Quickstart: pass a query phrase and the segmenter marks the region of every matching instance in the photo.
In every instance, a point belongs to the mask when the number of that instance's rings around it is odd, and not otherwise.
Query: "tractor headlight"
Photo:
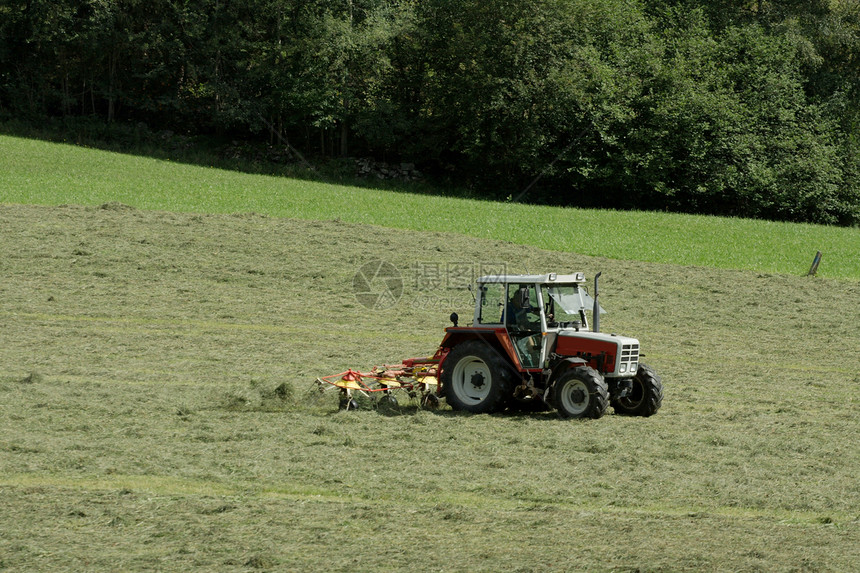
[[[619,373],[625,373],[627,370],[627,364],[625,363],[620,364]]]
[[[630,364],[630,372],[636,372],[638,364],[634,362]]]

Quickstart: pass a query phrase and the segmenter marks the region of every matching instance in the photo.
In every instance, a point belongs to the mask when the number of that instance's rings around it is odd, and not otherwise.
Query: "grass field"
[[[149,211],[107,202],[100,206],[0,206],[0,570],[104,571],[109,570],[213,571],[290,570],[371,571],[852,571],[860,568],[860,458],[857,389],[860,378],[860,282],[604,258],[434,231],[405,231],[361,224],[263,216]],[[663,407],[653,418],[635,419],[611,415],[594,422],[566,422],[551,414],[462,416],[447,409],[425,411],[403,398],[397,412],[338,412],[335,393],[319,394],[311,384],[317,376],[433,352],[452,309],[468,317],[471,299],[461,280],[500,265],[510,272],[552,270],[603,271],[604,330],[635,335],[666,386]],[[98,203],[104,195],[85,196],[86,188],[139,190],[141,207],[165,190],[126,171],[121,178],[110,163],[120,157],[33,143],[35,149],[105,160],[101,167],[55,166],[30,188],[46,188],[33,202]],[[403,294],[391,308],[367,309],[354,296],[353,277],[363,264],[381,258],[403,275]],[[186,173],[192,191],[207,171],[123,158],[172,175]],[[62,199],[57,178],[68,170],[69,197]],[[9,176],[4,154],[3,194],[16,187]],[[242,176],[225,174],[224,195]]]
[[[817,250],[824,253],[818,276],[860,280],[860,228],[843,228],[648,212],[599,211],[493,202],[327,184],[321,182],[240,173],[0,135],[0,203],[59,205],[67,203],[95,206],[114,200],[143,209],[179,212],[216,213],[254,212],[273,216],[372,224],[411,230],[452,232],[484,239],[502,240],[550,250],[579,253],[616,259],[739,269],[795,275],[807,274]]]

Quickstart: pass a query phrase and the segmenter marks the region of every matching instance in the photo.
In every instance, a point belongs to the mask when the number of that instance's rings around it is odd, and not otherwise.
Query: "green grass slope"
[[[343,186],[310,181],[239,173],[0,135],[0,203],[97,205],[115,201],[149,210],[208,213],[256,212],[273,216],[372,224],[401,229],[448,231],[480,238],[502,240],[541,248],[618,259],[753,270],[794,275],[807,273],[817,250],[825,253],[818,275],[825,277],[860,279],[860,229],[791,224],[661,213],[598,211],[482,201]]]
[[[323,570],[334,571],[852,571],[860,568],[860,504],[857,385],[860,380],[860,283],[847,281],[614,260],[436,232],[407,232],[366,225],[242,215],[163,213],[108,204],[101,207],[0,206],[0,496],[0,570],[175,571]],[[337,395],[313,389],[317,376],[433,352],[452,309],[468,317],[472,297],[459,286],[472,275],[499,265],[512,272],[560,269],[603,273],[604,329],[640,337],[647,360],[664,378],[665,400],[658,415],[643,420],[610,415],[594,422],[569,422],[548,414],[475,416],[420,409],[403,396],[399,412],[337,412]],[[353,276],[364,264],[381,258],[400,271],[404,286],[394,305],[369,310],[355,298]]]

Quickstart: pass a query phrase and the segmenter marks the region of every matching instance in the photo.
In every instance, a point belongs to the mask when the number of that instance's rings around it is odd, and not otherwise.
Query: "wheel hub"
[[[477,388],[481,388],[485,383],[484,377],[482,373],[476,371],[471,377],[470,381],[473,386]]]
[[[584,402],[586,398],[586,395],[583,389],[577,388],[570,392],[570,399],[573,403],[580,404]]]

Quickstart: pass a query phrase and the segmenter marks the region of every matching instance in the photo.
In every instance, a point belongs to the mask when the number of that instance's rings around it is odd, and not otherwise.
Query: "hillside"
[[[854,570],[860,567],[860,506],[857,385],[860,380],[860,284],[852,281],[605,259],[447,233],[406,231],[338,221],[310,221],[254,215],[209,215],[144,211],[113,202],[99,207],[0,205],[0,495],[0,570],[282,570],[293,569],[362,570],[547,571]],[[472,297],[459,286],[472,274],[500,266],[508,271],[602,271],[603,329],[640,337],[647,362],[663,376],[666,394],[662,410],[651,419],[632,419],[611,415],[594,422],[572,423],[548,414],[476,416],[424,411],[403,399],[400,413],[337,412],[337,396],[314,391],[315,377],[433,352],[452,309],[468,317]],[[375,259],[393,264],[404,280],[396,305],[367,309],[355,295],[354,275]]]
[[[817,250],[825,254],[817,275],[823,277],[860,279],[860,229],[652,212],[593,210],[532,205],[513,202],[495,202],[427,193],[428,187],[405,186],[399,191],[322,182],[297,178],[266,176],[148,157],[0,135],[0,203],[57,205],[68,204],[95,206],[116,201],[145,210],[199,213],[259,213],[272,216],[312,220],[339,220],[347,224],[370,224],[416,231],[445,231],[482,239],[501,240],[548,250],[592,255],[615,259],[739,269],[801,276],[807,272]]]

